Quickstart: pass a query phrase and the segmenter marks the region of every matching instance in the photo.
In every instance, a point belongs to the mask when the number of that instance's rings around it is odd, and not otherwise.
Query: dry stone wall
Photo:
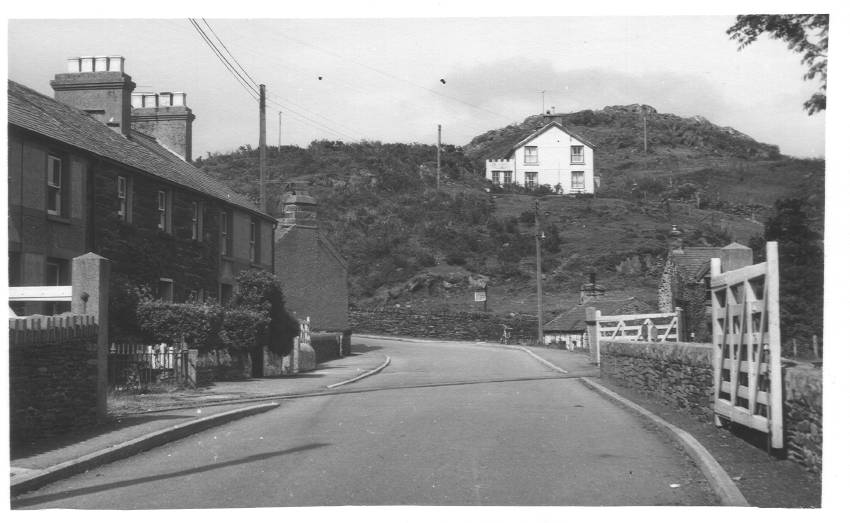
[[[600,345],[601,360],[600,367],[602,377],[610,379],[621,385],[648,393],[691,414],[702,421],[713,422],[713,383],[712,346],[708,344],[680,343],[651,343],[603,341]],[[783,420],[785,448],[789,459],[799,463],[812,472],[819,473],[822,465],[822,370],[818,368],[791,367],[783,369]]]
[[[389,308],[364,310],[356,309],[349,310],[349,318],[354,333],[394,335],[409,337],[477,341],[498,341],[503,334],[502,324],[512,327],[512,341],[517,342],[536,339],[537,333],[537,317],[524,315],[506,316],[484,313],[437,311],[419,311],[403,308]]]
[[[98,376],[97,367],[97,325],[76,326],[69,328],[40,326],[37,322],[15,327],[13,318],[10,322],[10,434],[12,443],[20,443],[65,434],[77,429],[97,423]]]

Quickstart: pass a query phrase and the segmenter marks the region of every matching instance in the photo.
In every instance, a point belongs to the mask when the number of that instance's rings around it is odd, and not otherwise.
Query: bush
[[[220,335],[223,347],[232,353],[242,351],[248,351],[264,343],[268,336],[268,330],[270,319],[268,315],[249,309],[227,309],[223,311]]]
[[[279,281],[275,275],[267,271],[249,270],[240,273],[236,278],[238,289],[234,294],[230,304],[231,308],[238,309],[247,309],[264,315],[267,319],[269,327],[267,336],[269,349],[276,354],[287,354],[291,348],[291,339],[299,333],[299,322],[286,311],[283,293]]]
[[[185,303],[179,304],[148,300],[140,301],[136,309],[136,317],[142,333],[149,342],[175,344],[185,340],[189,349],[196,349],[200,352],[204,352],[217,349],[222,345],[219,335],[222,323],[222,307],[211,303]]]

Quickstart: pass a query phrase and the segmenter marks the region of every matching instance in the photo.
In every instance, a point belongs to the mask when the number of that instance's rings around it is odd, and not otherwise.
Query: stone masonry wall
[[[677,343],[634,343],[603,341],[600,346],[601,360],[601,375],[623,385],[651,393],[705,421],[711,421],[713,416],[711,404],[713,397],[712,345]]]
[[[10,361],[10,438],[13,443],[21,443],[68,433],[76,429],[97,423],[97,326],[92,323],[78,323],[69,327],[48,325],[49,317],[32,317],[25,319],[10,319]]]
[[[601,376],[612,380],[621,385],[645,392],[690,413],[702,421],[711,422],[713,418],[713,374],[711,345],[688,343],[652,343],[603,341],[600,346],[601,360],[600,364]],[[783,369],[783,421],[785,446],[788,458],[801,464],[812,472],[819,473],[822,465],[822,369],[793,367]]]
[[[498,341],[502,335],[502,323],[512,328],[512,341],[517,342],[537,339],[537,319],[533,316],[501,316],[485,313],[459,312],[417,311],[399,308],[384,308],[367,310],[351,309],[349,315],[353,333],[379,334],[427,338],[478,341]]]

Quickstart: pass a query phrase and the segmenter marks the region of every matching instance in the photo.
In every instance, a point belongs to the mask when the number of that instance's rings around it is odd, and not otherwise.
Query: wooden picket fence
[[[108,358],[108,381],[110,390],[137,393],[146,391],[155,386],[169,387],[188,386],[190,381],[188,350],[178,347],[167,346],[166,344],[151,345],[127,343],[112,343],[109,349]]]

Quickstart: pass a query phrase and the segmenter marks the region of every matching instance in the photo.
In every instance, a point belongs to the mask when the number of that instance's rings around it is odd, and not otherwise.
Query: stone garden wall
[[[617,383],[649,394],[690,413],[702,421],[713,422],[713,374],[711,345],[687,343],[655,343],[602,341],[600,345],[601,360],[600,364],[601,376]],[[819,474],[822,464],[822,369],[798,366],[783,369],[783,421],[785,446],[788,458],[801,464],[811,471]]]
[[[24,319],[10,319],[9,341],[10,413],[10,434],[12,443],[20,443],[69,433],[73,430],[97,423],[98,385],[98,349],[97,342],[98,326],[84,316],[36,317]],[[55,325],[61,319],[60,327]]]

